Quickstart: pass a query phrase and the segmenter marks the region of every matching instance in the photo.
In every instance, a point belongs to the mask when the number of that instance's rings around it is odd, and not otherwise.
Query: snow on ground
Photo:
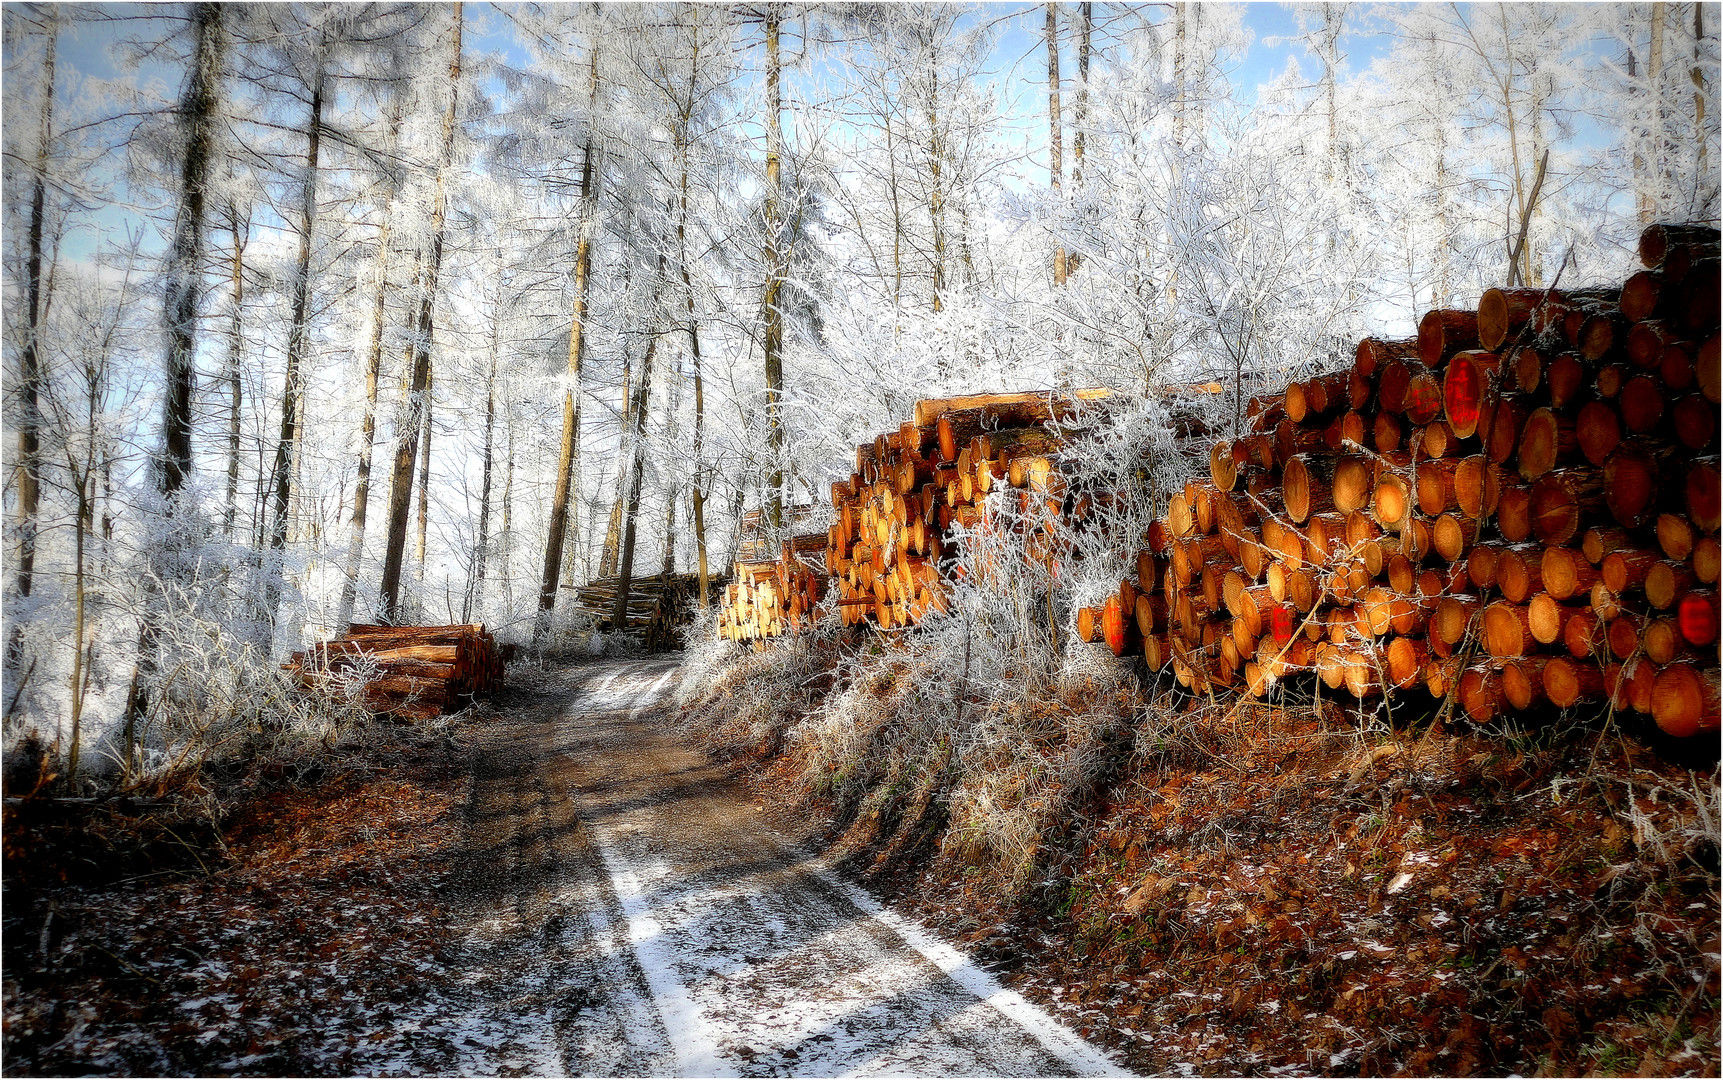
[[[595,682],[577,704],[578,723],[605,724],[624,711],[630,725],[629,774],[574,793],[630,930],[627,937],[671,1045],[677,1075],[745,1076],[928,1075],[1122,1075],[1112,1062],[944,943],[838,878],[822,860],[785,843],[723,784],[693,781],[669,798],[656,788],[663,779],[701,771],[701,760],[673,742],[631,723],[664,698],[673,673],[642,665],[625,676],[608,675]]]

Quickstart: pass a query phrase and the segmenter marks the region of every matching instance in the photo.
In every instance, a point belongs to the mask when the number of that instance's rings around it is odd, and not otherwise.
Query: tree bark
[[[1669,156],[1665,141],[1666,129],[1665,107],[1662,91],[1662,81],[1664,45],[1663,41],[1668,5],[1661,0],[1651,3],[1647,74],[1651,92],[1651,107],[1649,121],[1651,136],[1650,173],[1655,196],[1651,211],[1651,220],[1655,220],[1660,211],[1669,175]]]
[[[46,179],[51,138],[58,28],[58,8],[50,8],[45,29],[47,38],[43,63],[43,83],[34,174],[32,178],[26,264],[26,327],[21,353],[18,469],[19,541],[16,584],[20,597],[31,595],[40,497],[40,416],[39,395],[41,376],[39,341],[43,311],[43,274],[42,269]],[[16,628],[8,643],[8,659],[15,653]]]
[[[661,575],[667,577],[674,572],[675,560],[675,511],[679,493],[676,475],[667,470],[664,479],[664,494],[666,505],[661,567]],[[677,379],[667,387],[665,440],[668,447],[677,446],[677,419],[680,406],[680,364],[678,364]]]
[[[627,468],[623,467],[618,471],[616,492],[607,521],[606,533],[599,564],[599,577],[609,577],[616,574],[621,543],[623,507],[626,501],[629,480]]]
[[[293,276],[291,321],[289,326],[280,428],[271,477],[272,509],[269,545],[278,563],[267,578],[265,609],[273,619],[280,596],[280,559],[287,542],[289,505],[292,483],[290,465],[295,458],[299,436],[297,411],[302,399],[301,374],[305,363],[310,304],[310,268],[317,204],[317,188],[324,93],[321,52],[313,78],[305,167],[301,183],[300,236]]]
[[[186,90],[179,109],[185,135],[180,182],[180,207],[176,218],[165,277],[166,381],[163,411],[164,449],[158,464],[158,488],[170,500],[183,489],[192,467],[192,402],[196,322],[201,293],[202,251],[204,213],[225,43],[223,4],[204,2],[194,6],[195,47]]]
[[[238,209],[230,200],[228,207],[228,218],[234,246],[231,268],[231,304],[227,345],[228,420],[227,427],[227,471],[223,528],[224,534],[231,538],[235,530],[240,470],[243,395],[242,370],[244,347],[243,324],[244,281],[244,252],[249,236],[249,217],[242,223]]]
[[[781,125],[785,99],[779,82],[782,66],[777,37],[782,16],[781,4],[768,3],[765,15],[765,92],[767,96],[767,125],[765,131],[765,213],[767,278],[765,282],[765,414],[767,418],[767,442],[772,454],[772,489],[767,497],[767,516],[775,530],[784,528],[784,430],[781,413],[784,390],[784,313],[779,306],[779,293],[784,285],[784,252],[779,248],[784,221],[781,163],[784,152],[784,130]]]
[[[163,405],[163,451],[155,463],[155,481],[172,519],[177,499],[191,472],[192,402],[196,321],[201,293],[203,223],[209,168],[226,41],[223,5],[205,1],[192,8],[195,44],[179,113],[185,131],[180,182],[180,204],[168,253],[164,291],[164,325],[167,340]],[[156,614],[152,612],[141,618],[137,653],[123,712],[123,740],[129,754],[150,704],[149,679],[155,671]],[[173,572],[169,545],[152,553],[156,576],[165,577]],[[151,578],[143,584],[146,594],[156,590]]]
[[[932,234],[932,310],[936,314],[943,310],[943,297],[946,287],[946,258],[947,246],[942,168],[944,148],[940,135],[938,102],[939,98],[938,71],[936,67],[930,74],[931,82],[927,112],[929,128],[929,211]],[[932,58],[937,65],[937,53]]]
[[[505,439],[505,472],[502,498],[499,543],[503,556],[503,572],[502,576],[505,610],[512,610],[512,569],[510,556],[512,552],[512,519],[514,464],[514,436],[513,411],[509,408],[504,415]]]
[[[353,505],[349,525],[350,531],[336,625],[344,627],[352,622],[367,522],[376,429],[376,415],[383,350],[384,327],[387,311],[388,273],[394,203],[398,188],[391,179],[384,202],[377,238],[377,276],[372,301],[371,324],[365,372],[365,402],[362,414]],[[389,147],[391,157],[397,152],[404,107],[404,95],[398,95],[391,109]]]
[[[1186,103],[1187,3],[1183,0],[1174,0],[1174,41],[1173,74],[1175,147],[1182,147],[1184,140]]]
[[[1062,176],[1063,170],[1062,145],[1061,96],[1057,3],[1050,2],[1046,4],[1045,21],[1045,37],[1048,65],[1048,98],[1050,145],[1050,185],[1056,205],[1062,199]],[[1053,281],[1056,286],[1062,286],[1066,283],[1068,271],[1066,250],[1062,244],[1056,247],[1053,266]]]
[[[535,641],[548,631],[558,588],[571,507],[578,494],[576,474],[578,463],[580,419],[580,386],[585,346],[584,328],[590,278],[592,238],[597,216],[596,182],[597,170],[595,136],[597,96],[599,87],[598,30],[595,26],[591,46],[589,85],[588,129],[584,145],[581,179],[581,219],[575,259],[574,295],[567,358],[567,384],[563,405],[562,439],[546,543],[537,616],[534,627]]]
[[[1690,79],[1693,85],[1694,127],[1699,136],[1694,140],[1697,160],[1694,175],[1709,176],[1708,165],[1707,136],[1705,122],[1705,106],[1706,98],[1704,74],[1702,65],[1704,29],[1703,22],[1703,3],[1694,2],[1693,9],[1694,65],[1690,71]]]
[[[434,319],[434,304],[443,252],[446,209],[444,177],[452,158],[461,61],[463,6],[459,1],[454,5],[449,100],[443,122],[442,143],[437,173],[430,231],[430,246],[414,329],[412,378],[408,396],[408,407],[393,467],[384,565],[381,586],[381,615],[386,621],[395,622],[399,615],[399,590],[419,429],[429,392],[431,339]]]
[[[1078,5],[1077,48],[1077,66],[1078,84],[1074,112],[1073,161],[1073,185],[1081,188],[1089,119],[1089,93],[1088,84],[1090,64],[1092,25],[1092,2],[1085,0]]]
[[[424,610],[423,586],[427,547],[428,517],[428,490],[430,473],[434,410],[435,381],[434,364],[427,376],[424,400],[423,420],[420,435],[417,497],[416,532],[414,554],[415,563],[414,580],[415,591],[413,600],[421,617]]]
[[[619,630],[626,627],[627,606],[631,585],[639,506],[644,468],[645,424],[650,394],[650,381],[658,337],[654,333],[648,343],[643,360],[634,414],[630,422],[632,438],[630,476],[616,600],[613,616],[613,627]]]
[[[704,415],[703,368],[698,320],[687,251],[687,230],[689,197],[690,117],[686,109],[679,130],[679,188],[677,230],[678,264],[684,290],[694,398],[693,463],[693,481],[691,487],[691,511],[696,544],[699,603],[702,609],[709,604],[709,568],[704,518],[705,486],[703,453]],[[690,59],[690,99],[694,92],[698,69],[698,52],[696,48]]]
[[[494,426],[496,407],[495,382],[500,346],[500,333],[502,298],[500,292],[493,312],[493,322],[486,385],[486,402],[481,455],[481,487],[477,531],[473,560],[473,580],[464,619],[470,619],[472,604],[482,602],[488,560],[489,524],[493,471]]]
[[[632,361],[625,344],[622,349],[622,401],[619,415],[622,419],[619,434],[618,472],[599,563],[599,578],[613,577],[617,571],[622,535],[622,518],[630,480],[627,451],[633,404]]]
[[[772,469],[767,500],[767,518],[774,530],[783,527],[783,455],[784,437],[781,423],[783,318],[779,303],[784,274],[785,253],[780,250],[782,219],[781,157],[782,153],[781,107],[780,4],[767,5],[764,22],[767,63],[766,186],[765,225],[767,233],[764,254],[767,276],[763,299],[764,324],[763,331],[764,368],[769,449]]]

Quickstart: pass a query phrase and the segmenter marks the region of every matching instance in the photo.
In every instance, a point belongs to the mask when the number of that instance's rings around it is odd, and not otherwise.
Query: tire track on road
[[[829,863],[793,845],[756,817],[750,799],[715,766],[659,728],[654,714],[677,671],[648,663],[630,665],[596,682],[567,718],[571,727],[585,729],[604,752],[581,769],[574,797],[629,925],[628,940],[674,1051],[677,1075],[839,1075],[905,1072],[1006,1075],[1119,1075],[1123,1071],[1090,1045],[917,924],[892,912],[838,876]]]

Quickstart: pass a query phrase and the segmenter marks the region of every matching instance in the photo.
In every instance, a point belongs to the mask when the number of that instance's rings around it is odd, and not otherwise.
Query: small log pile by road
[[[1291,384],[1281,396],[1253,402],[1249,433],[1213,444],[1208,477],[1172,495],[1162,527],[1151,529],[1132,576],[1101,607],[1080,612],[1079,635],[1104,641],[1119,655],[1139,649],[1152,669],[1169,663],[1178,681],[1193,690],[1262,694],[1278,681],[1304,671],[1361,699],[1421,687],[1481,722],[1517,710],[1606,703],[1644,713],[1674,737],[1716,732],[1719,724],[1719,240],[1715,228],[1654,224],[1640,238],[1642,270],[1615,289],[1490,289],[1475,310],[1433,310],[1423,317],[1416,340],[1361,340],[1352,368]]]
[[[370,712],[406,720],[424,720],[466,707],[475,697],[493,694],[503,688],[505,667],[515,648],[511,645],[499,646],[482,625],[398,626],[353,623],[342,636],[293,654],[283,666],[305,690],[328,693],[346,686],[360,673],[364,673],[363,703]]]

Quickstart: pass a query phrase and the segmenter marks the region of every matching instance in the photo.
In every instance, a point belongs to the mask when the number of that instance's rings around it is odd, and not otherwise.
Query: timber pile
[[[718,633],[728,641],[756,641],[808,629],[817,615],[815,608],[825,598],[827,577],[811,559],[824,549],[826,537],[822,532],[794,536],[783,542],[777,559],[737,560],[733,581],[721,594],[718,615]],[[765,542],[755,540],[755,551]]]
[[[1249,434],[1213,445],[1208,478],[1173,494],[1163,526],[1150,532],[1136,572],[1102,608],[1081,612],[1078,631],[1122,654],[1140,647],[1151,668],[1170,664],[1179,682],[1197,691],[1231,688],[1257,696],[1290,673],[1308,671],[1360,698],[1421,686],[1483,722],[1505,711],[1606,702],[1649,715],[1672,736],[1716,732],[1719,722],[1718,231],[1700,226],[1654,225],[1640,239],[1642,270],[1617,289],[1491,289],[1476,309],[1427,312],[1413,341],[1360,341],[1352,368],[1291,385],[1276,399],[1255,402]]]
[[[631,578],[624,630],[642,630],[646,649],[655,652],[676,648],[679,632],[693,617],[698,605],[699,586],[697,574],[661,574],[652,576]],[[571,586],[576,595],[576,607],[592,618],[601,629],[613,629],[617,591],[621,584],[619,576],[596,579],[584,585]],[[710,579],[709,588],[721,585],[722,579]]]
[[[352,624],[345,635],[294,654],[282,665],[305,689],[328,691],[348,681],[358,670],[371,670],[363,689],[365,706],[372,712],[412,720],[423,720],[464,707],[476,696],[492,694],[503,688],[505,666],[513,651],[513,645],[499,646],[482,625],[404,626]]]
[[[735,562],[770,562],[778,557],[779,551],[762,510],[754,509],[743,514],[738,523],[738,541],[735,556]],[[822,508],[812,504],[782,506],[782,525],[777,534],[804,534],[821,527]]]
[[[958,526],[971,530],[999,527],[986,516],[985,497],[997,487],[1016,489],[1017,529],[1029,530],[1038,555],[1053,559],[1056,531],[1051,525],[1066,518],[1069,489],[1061,458],[1066,435],[1053,427],[1074,417],[1078,401],[1093,402],[1111,397],[1112,390],[1079,389],[1069,398],[1034,392],[929,399],[917,402],[912,420],[857,447],[854,474],[831,485],[835,519],[826,536],[825,569],[837,582],[839,611],[846,627],[870,621],[884,630],[917,625],[930,613],[948,611],[950,575],[959,572],[951,535]]]

